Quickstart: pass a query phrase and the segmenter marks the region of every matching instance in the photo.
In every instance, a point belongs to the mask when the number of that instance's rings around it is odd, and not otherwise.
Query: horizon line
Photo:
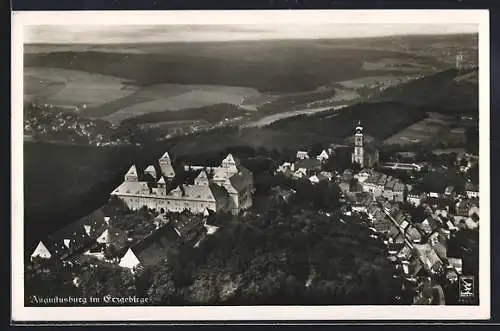
[[[150,44],[178,44],[201,43],[220,43],[243,42],[261,42],[284,41],[291,41],[295,40],[300,41],[329,40],[337,40],[341,41],[352,40],[357,40],[380,39],[395,37],[435,37],[458,36],[478,36],[479,32],[455,32],[451,33],[421,33],[415,34],[409,33],[393,34],[373,36],[360,36],[340,37],[338,36],[330,38],[321,36],[317,37],[303,38],[305,37],[287,38],[270,38],[254,39],[250,38],[246,39],[218,40],[196,40],[184,41],[180,40],[150,41],[127,41],[123,42],[115,41],[111,41],[77,42],[46,42],[42,41],[32,42],[23,42],[24,45],[127,45]]]

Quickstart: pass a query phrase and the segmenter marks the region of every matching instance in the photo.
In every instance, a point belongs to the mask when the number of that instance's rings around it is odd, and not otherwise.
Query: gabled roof
[[[170,160],[171,159],[167,150],[161,157],[160,160],[168,160],[166,159]]]
[[[413,225],[409,225],[406,229],[406,236],[409,240],[413,241],[417,241],[422,239],[422,235],[421,234]]]
[[[131,177],[135,176],[135,178],[138,174],[137,170],[135,165],[132,165],[129,169],[126,174],[126,176],[131,176]]]
[[[154,166],[153,165],[149,165],[145,170],[144,172],[147,173],[152,173],[156,174],[156,170]]]
[[[159,263],[171,253],[177,251],[180,242],[178,236],[171,226],[164,226],[142,240],[130,246],[130,248],[141,263],[145,266],[153,266]]]
[[[158,181],[158,184],[166,184],[165,180],[163,176],[162,175]]]
[[[119,248],[124,246],[127,242],[127,236],[125,230],[113,227],[108,227],[110,228],[105,229],[101,235],[96,239],[98,243],[105,244],[112,244],[116,247]]]
[[[320,161],[316,159],[305,159],[301,160],[297,160],[294,165],[296,169],[299,168],[305,168],[306,170],[317,169],[321,168],[321,161]]]
[[[438,267],[442,265],[442,261],[439,257],[435,250],[434,250],[430,244],[415,244],[414,247],[425,269],[429,271],[434,271]]]
[[[230,164],[228,165],[232,164],[236,165],[237,163],[235,159],[231,153],[230,153],[222,160],[221,164]]]
[[[230,177],[230,182],[233,187],[239,192],[243,191],[246,188],[253,185],[253,176],[251,172],[243,166],[239,166],[239,170],[238,174],[236,174]]]

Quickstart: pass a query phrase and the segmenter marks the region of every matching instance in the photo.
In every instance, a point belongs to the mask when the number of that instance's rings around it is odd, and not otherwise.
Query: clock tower
[[[355,129],[354,146],[354,151],[352,155],[352,162],[354,163],[358,163],[362,168],[365,164],[364,159],[365,159],[364,152],[364,146],[363,127],[362,127],[360,122],[358,120],[358,124]]]

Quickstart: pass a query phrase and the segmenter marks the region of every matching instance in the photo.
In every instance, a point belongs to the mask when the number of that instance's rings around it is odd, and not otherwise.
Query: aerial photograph
[[[148,25],[31,25],[24,27],[23,50],[24,306],[160,306],[468,305],[479,306],[479,149],[478,26],[469,24],[335,24],[178,24]]]

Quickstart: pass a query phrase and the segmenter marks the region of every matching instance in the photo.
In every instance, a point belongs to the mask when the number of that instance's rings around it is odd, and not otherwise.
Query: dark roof
[[[321,168],[322,165],[320,160],[315,159],[306,159],[302,160],[299,160],[295,162],[295,169],[304,168],[308,170],[316,169],[317,168]]]
[[[243,166],[238,166],[239,173],[234,175],[230,178],[231,185],[239,192],[243,191],[246,188],[253,185],[253,176],[251,172]]]
[[[136,256],[144,266],[153,266],[158,264],[170,254],[177,251],[179,244],[179,238],[171,226],[164,226],[130,247]]]
[[[225,188],[216,184],[212,183],[208,185],[215,199],[216,203],[216,211],[228,211],[231,207],[229,194]]]
[[[418,229],[411,225],[409,225],[406,229],[406,235],[409,240],[421,240],[422,238],[422,236]]]
[[[467,191],[471,191],[478,192],[479,190],[479,185],[468,182],[467,182],[465,186],[465,190]]]
[[[194,233],[204,229],[204,222],[202,217],[198,215],[190,215],[180,214],[179,217],[172,219],[169,223],[173,228],[179,232],[182,238],[187,238]]]

